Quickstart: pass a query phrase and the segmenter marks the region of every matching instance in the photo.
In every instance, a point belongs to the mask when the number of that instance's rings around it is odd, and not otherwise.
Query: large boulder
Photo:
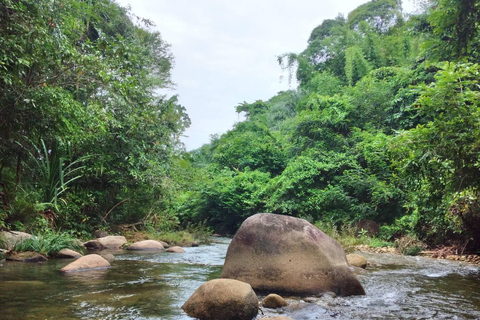
[[[158,241],[152,240],[142,240],[144,241],[139,241],[134,243],[125,249],[130,250],[142,250],[157,251],[164,250],[164,248],[162,244]]]
[[[17,242],[20,242],[24,240],[30,239],[33,235],[24,232],[14,231],[0,231],[0,239],[3,239],[5,242],[5,248],[3,249],[12,250]]]
[[[256,290],[270,292],[288,293],[298,295],[316,295],[329,291],[345,296],[352,295],[362,295],[366,292],[348,266],[345,254],[341,246],[333,239],[305,220],[288,216],[265,213],[261,213],[250,217],[244,221],[229,245],[221,277],[239,280],[248,283]]]
[[[63,272],[80,271],[92,269],[107,268],[111,266],[109,262],[105,259],[99,255],[95,254],[90,254],[82,257],[69,264],[61,269],[60,271]]]
[[[250,285],[246,283],[235,280],[227,279],[217,279],[206,282],[198,288],[181,308],[191,317],[204,320],[214,319],[231,320],[250,320],[257,316],[258,310],[258,298]]]

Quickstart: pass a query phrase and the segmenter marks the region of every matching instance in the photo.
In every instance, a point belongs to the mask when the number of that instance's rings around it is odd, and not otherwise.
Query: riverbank
[[[443,249],[431,250],[425,250],[418,253],[418,256],[426,257],[435,259],[465,262],[476,265],[480,266],[480,255],[472,254],[466,254],[460,255],[456,254],[447,248],[441,248]],[[392,247],[373,247],[366,245],[358,245],[354,247],[356,251],[371,253],[386,253],[390,254],[403,255],[398,248]]]

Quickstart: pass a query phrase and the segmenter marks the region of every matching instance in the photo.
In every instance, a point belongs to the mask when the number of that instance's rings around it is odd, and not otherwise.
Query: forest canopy
[[[303,52],[279,53],[278,62],[298,85],[295,89],[280,92],[268,100],[245,102],[231,107],[246,117],[225,134],[212,136],[210,143],[186,153],[178,139],[190,121],[176,97],[158,94],[158,89],[172,86],[170,72],[174,61],[168,45],[158,32],[151,31],[151,22],[134,16],[131,12],[108,0],[64,0],[58,5],[53,1],[5,0],[0,3],[0,187],[0,227],[14,229],[53,228],[89,232],[95,228],[142,221],[160,231],[200,223],[222,233],[234,233],[244,219],[258,212],[280,213],[342,227],[369,219],[381,225],[381,237],[389,241],[403,235],[411,235],[431,245],[456,244],[476,250],[480,245],[480,122],[480,64],[480,3],[472,0],[423,0],[423,9],[417,14],[404,14],[400,0],[374,0],[361,5],[346,16],[331,17],[314,28]]]

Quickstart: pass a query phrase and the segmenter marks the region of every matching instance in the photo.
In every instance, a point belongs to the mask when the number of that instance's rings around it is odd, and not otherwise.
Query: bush
[[[48,256],[53,256],[57,254],[60,250],[65,249],[70,249],[75,250],[83,253],[85,249],[82,243],[77,239],[73,237],[68,233],[64,232],[50,232],[42,235],[33,235],[31,239],[26,240],[16,243],[14,247],[14,251],[18,252],[33,251]]]
[[[426,248],[426,245],[413,236],[409,235],[407,235],[395,240],[395,246],[399,249],[402,254],[408,255],[412,255],[412,256],[416,255]]]

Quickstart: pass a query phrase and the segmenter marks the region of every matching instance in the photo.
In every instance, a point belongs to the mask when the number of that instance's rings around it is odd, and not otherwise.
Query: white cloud
[[[325,19],[335,18],[340,13],[347,14],[366,0],[328,1],[298,0],[294,1],[254,0],[231,1],[219,0],[117,0],[116,2],[124,6],[131,4],[132,12],[138,16],[152,20],[166,41],[172,45],[171,49],[175,59],[175,67],[173,71],[173,80],[177,85],[180,103],[185,106],[192,121],[192,126],[186,132],[187,137],[183,139],[189,151],[209,142],[210,135],[227,132],[239,119],[234,107],[243,101],[252,102],[258,99],[268,99],[279,91],[288,89],[287,81],[280,82],[280,77],[283,73],[276,60],[276,56],[289,52],[302,52],[306,47],[311,31]]]

